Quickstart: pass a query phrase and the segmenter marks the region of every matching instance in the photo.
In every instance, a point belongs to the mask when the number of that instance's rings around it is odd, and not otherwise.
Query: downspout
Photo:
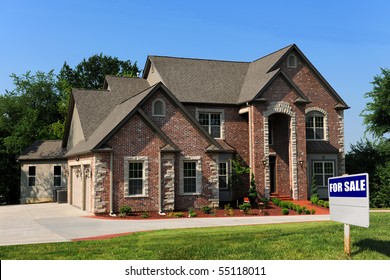
[[[109,215],[112,216],[116,216],[116,215],[113,210],[113,152],[111,152],[110,155],[110,194],[109,192],[110,198],[110,211]]]

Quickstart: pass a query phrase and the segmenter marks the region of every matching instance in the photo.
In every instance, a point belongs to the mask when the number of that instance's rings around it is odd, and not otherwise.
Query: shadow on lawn
[[[390,241],[377,240],[371,239],[363,239],[353,244],[360,248],[356,252],[352,253],[355,255],[362,252],[366,250],[375,251],[386,256],[390,258]]]

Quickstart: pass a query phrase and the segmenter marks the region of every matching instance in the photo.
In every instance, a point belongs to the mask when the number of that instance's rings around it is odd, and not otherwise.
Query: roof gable
[[[201,126],[190,114],[180,102],[161,82],[124,101],[120,104],[116,106],[87,140],[81,142],[69,151],[66,156],[70,156],[85,153],[98,149],[104,148],[104,144],[135,114],[139,114],[144,121],[152,128],[166,144],[170,150],[178,150],[177,146],[174,143],[165,133],[161,131],[145,113],[140,108],[144,102],[158,90],[162,88],[168,96],[182,112],[187,119],[197,129],[210,145],[214,145],[217,150],[223,150],[220,144],[206,132],[204,130]]]
[[[290,48],[275,62],[274,66],[269,70],[271,71],[280,68],[280,64],[288,55],[294,51],[296,52],[309,68],[317,77],[324,87],[329,91],[331,95],[335,100],[337,104],[336,104],[335,108],[340,109],[348,109],[350,108],[346,103],[338,94],[333,88],[320,73],[316,68],[297,46],[297,45],[294,44],[290,46]]]

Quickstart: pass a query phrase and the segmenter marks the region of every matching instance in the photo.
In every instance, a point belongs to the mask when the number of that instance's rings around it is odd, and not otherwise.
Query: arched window
[[[165,116],[165,103],[160,99],[158,99],[154,101],[152,106],[153,108],[153,113],[152,111],[153,116]]]
[[[324,114],[320,112],[316,111],[310,111],[306,116],[306,139],[309,140],[325,140],[325,129]]]
[[[287,66],[290,68],[296,68],[297,66],[297,60],[296,56],[291,54],[292,55],[289,55],[287,63]]]

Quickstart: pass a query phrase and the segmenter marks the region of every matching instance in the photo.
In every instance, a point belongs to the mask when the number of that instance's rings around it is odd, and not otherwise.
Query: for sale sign
[[[331,220],[337,221],[346,224],[355,225],[363,227],[369,227],[369,182],[368,173],[351,175],[329,178],[328,180],[330,215]]]

